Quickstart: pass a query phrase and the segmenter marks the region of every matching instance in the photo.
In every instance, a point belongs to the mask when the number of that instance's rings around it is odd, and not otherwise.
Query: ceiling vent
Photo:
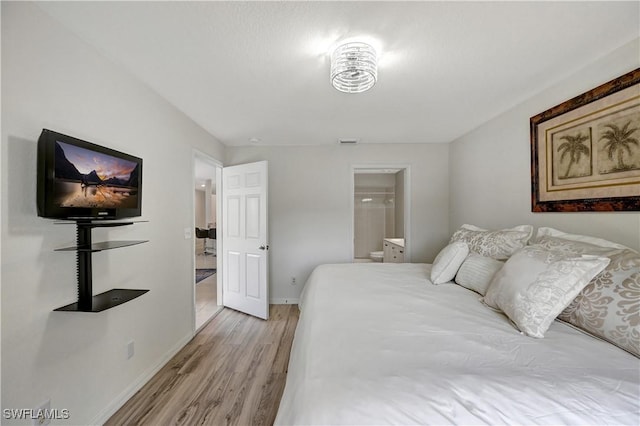
[[[342,138],[338,140],[341,145],[353,145],[358,143],[358,139],[352,138]]]

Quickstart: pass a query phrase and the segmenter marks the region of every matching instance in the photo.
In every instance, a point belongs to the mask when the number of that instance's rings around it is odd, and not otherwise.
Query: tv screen
[[[38,143],[38,189],[37,200],[39,217],[66,219],[114,219],[141,216],[142,160],[137,157],[43,128]]]

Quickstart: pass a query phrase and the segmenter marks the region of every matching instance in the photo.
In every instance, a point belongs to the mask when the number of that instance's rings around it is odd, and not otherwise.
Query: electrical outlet
[[[295,277],[291,277],[291,285],[295,286],[296,284],[296,279]]]
[[[51,418],[46,413],[51,413],[51,401],[52,400],[48,399],[37,407],[35,408],[34,413],[32,417],[33,425],[36,426],[45,426],[51,424]]]
[[[184,238],[186,239],[190,239],[192,238],[191,229],[192,228],[184,228]]]
[[[132,340],[128,342],[127,347],[127,359],[131,359],[134,355],[135,351],[135,344],[134,340]]]

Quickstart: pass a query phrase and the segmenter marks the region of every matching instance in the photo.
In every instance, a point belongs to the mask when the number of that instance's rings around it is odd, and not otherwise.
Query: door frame
[[[191,268],[192,274],[191,283],[194,283],[191,287],[192,311],[192,334],[195,335],[198,330],[196,327],[196,302],[195,279],[196,260],[195,247],[197,241],[195,237],[195,187],[196,181],[195,170],[196,160],[204,161],[216,167],[216,226],[220,227],[223,221],[221,203],[218,199],[217,195],[222,184],[222,173],[223,163],[219,160],[206,153],[195,148],[192,148],[192,162],[191,166],[192,172],[191,195],[191,225],[190,232],[192,245],[190,245],[191,255]],[[222,279],[224,272],[222,268],[222,261],[220,256],[216,256],[216,268],[217,282],[216,286],[217,292],[217,305],[222,307]],[[222,249],[224,242],[223,243],[222,233],[216,234],[216,252]],[[216,315],[215,313],[212,318]]]
[[[357,163],[350,166],[350,178],[349,201],[350,217],[349,226],[351,239],[350,240],[350,257],[349,262],[353,262],[355,254],[355,205],[354,201],[355,197],[355,171],[361,169],[399,169],[404,170],[404,228],[405,248],[404,252],[405,258],[405,262],[411,262],[411,246],[410,242],[411,216],[411,165],[406,163]]]

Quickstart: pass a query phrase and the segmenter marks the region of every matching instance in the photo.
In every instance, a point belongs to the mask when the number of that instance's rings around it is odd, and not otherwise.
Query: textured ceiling
[[[48,14],[142,81],[228,146],[249,145],[252,137],[267,145],[336,144],[338,138],[357,138],[363,143],[447,143],[640,35],[640,2],[212,2],[183,2],[43,2],[37,4]],[[340,93],[330,86],[328,49],[338,41],[358,36],[370,39],[381,51],[378,83],[368,92],[356,95]]]

